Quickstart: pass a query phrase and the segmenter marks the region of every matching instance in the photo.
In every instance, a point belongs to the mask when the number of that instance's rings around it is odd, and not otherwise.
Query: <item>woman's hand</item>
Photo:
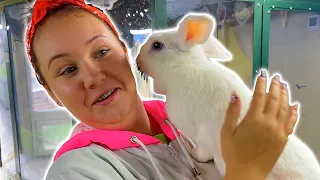
[[[288,136],[292,133],[297,120],[297,105],[290,107],[288,100],[288,92],[286,86],[280,82],[279,78],[273,78],[268,95],[266,92],[266,85],[267,81],[265,77],[259,76],[257,80],[252,102],[246,116],[240,124],[236,126],[240,111],[240,103],[241,99],[237,98],[232,98],[221,133],[222,152],[226,165],[226,179],[259,179],[265,179],[275,164],[282,152],[286,144]]]

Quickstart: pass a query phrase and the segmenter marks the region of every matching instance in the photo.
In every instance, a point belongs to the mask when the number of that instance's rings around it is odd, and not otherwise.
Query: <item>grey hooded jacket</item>
[[[190,149],[195,147],[195,144],[176,129],[173,124],[168,121],[164,102],[156,100],[144,101],[144,106],[150,118],[159,124],[167,140],[164,144],[157,138],[150,136],[133,132],[123,131],[91,130],[77,134],[64,143],[62,147],[57,152],[53,162],[47,173],[46,180],[221,180],[223,179],[212,161],[205,163],[197,163],[189,154]]]

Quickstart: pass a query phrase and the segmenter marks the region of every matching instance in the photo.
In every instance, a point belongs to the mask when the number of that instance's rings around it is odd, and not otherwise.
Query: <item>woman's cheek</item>
[[[61,103],[65,104],[69,104],[73,102],[79,102],[79,100],[83,99],[81,91],[81,89],[76,90],[78,89],[71,83],[59,83],[57,87],[57,94],[56,94],[61,101],[64,101]]]

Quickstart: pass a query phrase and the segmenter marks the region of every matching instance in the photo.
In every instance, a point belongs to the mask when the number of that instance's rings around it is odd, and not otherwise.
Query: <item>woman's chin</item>
[[[127,130],[131,129],[131,125],[132,123],[128,122],[131,120],[125,119],[121,119],[114,117],[115,118],[109,117],[107,118],[109,119],[101,119],[94,121],[96,122],[91,124],[93,125],[90,125],[96,129],[114,130]]]

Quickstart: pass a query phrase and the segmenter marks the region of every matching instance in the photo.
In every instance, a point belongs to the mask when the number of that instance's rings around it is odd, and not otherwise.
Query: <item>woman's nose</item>
[[[107,76],[102,72],[101,68],[98,64],[94,63],[92,61],[90,62],[85,62],[84,64],[84,68],[83,68],[85,72],[84,71],[83,79],[85,88],[90,89],[90,88],[94,88],[102,84],[104,80],[105,80]]]

